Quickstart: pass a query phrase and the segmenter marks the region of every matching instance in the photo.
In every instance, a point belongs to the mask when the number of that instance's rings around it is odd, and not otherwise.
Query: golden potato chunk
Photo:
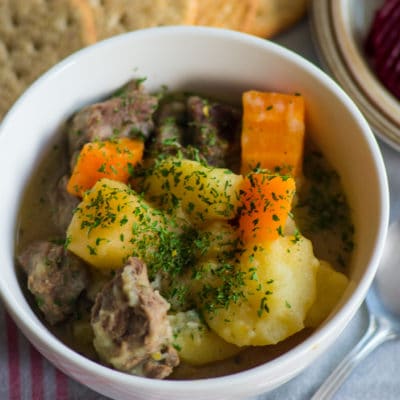
[[[317,270],[317,293],[315,301],[308,312],[305,322],[305,326],[314,328],[319,326],[328,316],[340,299],[348,285],[348,279],[344,274],[339,272],[332,268],[330,264],[322,260]]]
[[[208,246],[204,246],[204,250],[199,257],[202,260],[213,258],[227,258],[230,253],[234,252],[238,245],[239,239],[239,233],[237,229],[228,222],[224,220],[216,220],[212,221],[209,221],[205,224],[199,227],[198,229],[200,236],[207,245]]]
[[[202,365],[216,361],[222,360],[230,357],[240,352],[241,348],[232,344],[228,343],[207,327],[205,323],[201,321],[197,312],[193,310],[184,312],[180,312],[174,315],[169,315],[169,320],[173,330],[173,342],[175,347],[178,351],[181,360],[192,365]]]
[[[86,194],[74,213],[72,220],[67,231],[67,243],[68,249],[91,265],[98,268],[113,269],[122,267],[128,256],[133,255],[146,260],[148,254],[157,248],[159,241],[156,231],[166,225],[165,219],[125,184],[107,179],[102,179]]]
[[[153,173],[146,177],[144,183],[144,190],[146,197],[152,201],[156,201],[164,206],[173,207],[179,204],[191,220],[200,221],[215,219],[230,219],[234,217],[240,204],[239,199],[239,188],[243,176],[232,173],[229,169],[207,167],[195,161],[170,157],[157,163],[153,170]]]
[[[239,267],[243,274],[243,283],[242,296],[235,301],[231,301],[225,308],[220,308],[211,312],[205,312],[206,321],[213,330],[225,340],[238,346],[274,344],[301,330],[304,326],[304,321],[307,311],[315,300],[316,290],[316,272],[319,261],[314,256],[311,242],[305,238],[298,235],[291,237],[281,237],[263,247],[259,246],[247,250],[241,255]]]

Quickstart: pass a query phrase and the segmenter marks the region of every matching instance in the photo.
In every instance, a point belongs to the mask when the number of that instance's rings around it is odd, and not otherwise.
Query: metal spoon
[[[389,340],[400,338],[400,296],[399,292],[400,282],[400,253],[399,249],[400,239],[400,221],[397,221],[390,226],[388,233],[383,256],[374,282],[366,298],[366,302],[369,318],[369,322],[368,327],[364,335],[358,343],[353,349],[339,364],[328,377],[313,396],[311,400],[330,400],[345,380],[359,363],[381,344]]]

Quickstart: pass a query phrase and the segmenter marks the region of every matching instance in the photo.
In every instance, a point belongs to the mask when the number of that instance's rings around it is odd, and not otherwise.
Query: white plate
[[[326,69],[348,93],[353,99],[364,114],[376,134],[383,140],[396,149],[400,151],[400,102],[390,93],[384,87],[375,76],[368,63],[363,50],[363,44],[367,35],[374,13],[382,3],[382,0],[314,0],[311,4],[310,15],[311,25],[313,30],[315,42],[322,63]]]

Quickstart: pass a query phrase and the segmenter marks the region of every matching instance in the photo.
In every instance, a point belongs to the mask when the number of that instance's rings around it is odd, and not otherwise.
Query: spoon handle
[[[339,364],[328,377],[313,396],[311,400],[330,400],[336,392],[357,365],[376,348],[381,344],[389,340],[397,337],[397,333],[391,328],[390,324],[385,318],[376,316],[372,314],[370,316],[368,328],[364,335],[353,349]]]

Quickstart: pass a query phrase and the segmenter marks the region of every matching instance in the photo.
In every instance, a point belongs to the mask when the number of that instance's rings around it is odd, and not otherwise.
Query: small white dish
[[[310,16],[316,46],[323,64],[326,69],[352,98],[361,109],[374,131],[381,139],[396,149],[400,151],[400,103],[382,84],[375,75],[368,62],[363,48],[375,12],[382,3],[382,0],[369,0],[360,2],[355,0],[314,0],[311,4]]]
[[[348,68],[351,72],[353,77],[368,97],[370,101],[376,105],[384,114],[396,124],[400,127],[400,101],[393,96],[382,84],[376,76],[369,64],[364,50],[366,37],[368,36],[370,26],[371,26],[374,14],[382,3],[382,1],[365,1],[361,2],[353,0],[337,0],[331,2],[333,26],[339,48]]]

